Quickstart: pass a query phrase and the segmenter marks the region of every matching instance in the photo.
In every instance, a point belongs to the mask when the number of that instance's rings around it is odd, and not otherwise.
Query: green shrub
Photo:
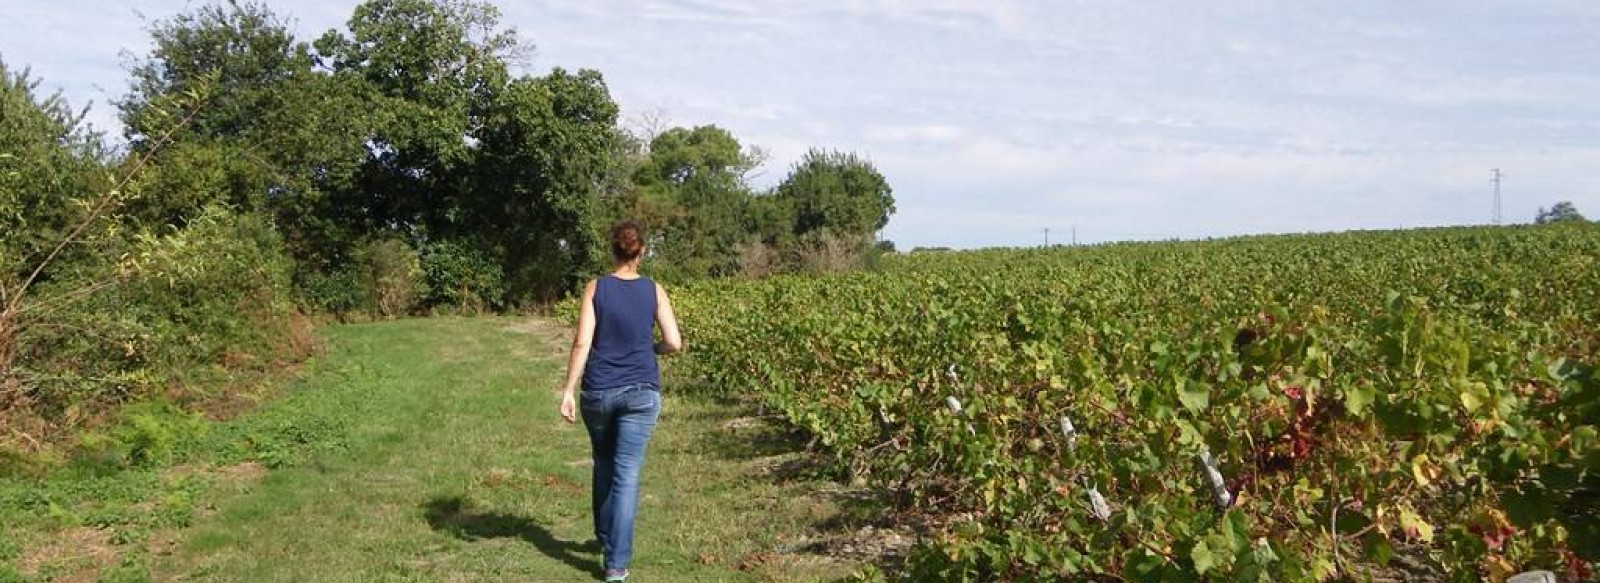
[[[427,293],[423,303],[426,307],[435,309],[452,307],[477,312],[502,307],[505,293],[503,268],[492,258],[479,249],[453,241],[442,241],[426,245],[422,250],[421,261]]]
[[[120,422],[103,431],[86,433],[78,438],[78,463],[88,470],[157,466],[171,462],[193,448],[207,433],[208,425],[202,416],[166,403],[149,401],[129,405],[120,412]]]
[[[182,399],[201,394],[231,370],[252,362],[269,362],[287,345],[296,311],[289,299],[290,263],[274,230],[266,219],[213,206],[196,215],[185,228],[161,235],[146,233],[131,237],[125,258],[117,263],[79,264],[60,270],[52,281],[40,287],[41,310],[35,311],[18,337],[15,376],[32,416],[46,420],[51,430],[71,429],[114,404],[154,395]]]
[[[371,296],[371,305],[376,308],[377,315],[390,318],[410,313],[427,290],[423,277],[423,273],[420,255],[404,241],[396,238],[386,238],[369,242],[365,247],[359,262],[364,267],[366,274],[366,286]]]
[[[206,433],[207,425],[201,415],[184,411],[166,403],[147,402],[131,405],[122,411],[124,422],[111,432],[129,464],[139,466],[159,465],[169,461],[191,447]]]
[[[342,321],[356,315],[392,318],[413,313],[427,295],[428,286],[425,280],[421,254],[405,241],[394,237],[382,237],[364,242],[343,262],[322,270],[308,269],[301,273],[297,294],[302,304],[311,311],[338,316]]]
[[[236,214],[223,207],[209,207],[186,228],[170,236],[143,240],[139,250],[148,267],[117,296],[126,306],[138,306],[142,322],[150,330],[149,348],[164,370],[179,370],[196,365],[218,364],[230,350],[264,354],[286,339],[294,308],[289,299],[291,262],[283,252],[281,240],[266,218],[249,214]]]
[[[309,271],[301,276],[301,280],[297,288],[298,295],[302,303],[309,311],[343,317],[352,314],[361,314],[370,312],[372,308],[370,295],[363,284],[365,278],[358,265],[350,264],[335,270],[327,271]]]

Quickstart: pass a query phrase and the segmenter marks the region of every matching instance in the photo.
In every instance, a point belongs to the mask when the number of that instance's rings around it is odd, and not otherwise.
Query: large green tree
[[[619,137],[616,127],[618,109],[598,71],[582,70],[574,74],[558,69],[542,77],[517,79],[493,95],[477,139],[472,189],[455,221],[460,235],[479,241],[501,259],[513,292],[528,294],[539,300],[553,299],[600,265],[604,256],[599,200],[610,176]]]
[[[813,149],[808,152],[792,169],[789,176],[773,191],[777,201],[792,211],[794,235],[801,236],[823,229],[842,234],[861,235],[872,234],[883,228],[895,210],[891,187],[883,175],[866,159],[855,154]]]
[[[311,262],[335,260],[369,224],[355,199],[356,177],[367,154],[365,129],[370,124],[364,86],[318,72],[309,45],[295,40],[287,22],[264,5],[233,1],[208,5],[155,23],[150,31],[155,47],[132,68],[133,88],[119,105],[133,153],[150,150],[152,139],[177,124],[179,116],[194,117],[158,155],[154,169],[141,177],[132,215],[147,223],[180,225],[210,203],[223,202],[240,210],[272,213],[295,256]],[[179,110],[171,105],[203,84],[208,97],[196,111]]]
[[[737,267],[734,246],[748,237],[747,218],[752,194],[745,177],[758,161],[754,153],[745,149],[730,132],[712,125],[691,128],[672,128],[657,135],[650,143],[648,155],[636,170],[634,179],[637,190],[634,215],[651,227],[653,234],[651,243],[670,277],[699,277],[732,273]]]
[[[425,246],[444,243],[491,257],[504,271],[507,291],[514,298],[546,300],[563,293],[598,263],[597,200],[615,166],[617,108],[599,73],[585,70],[573,73],[558,69],[542,77],[511,76],[508,65],[529,50],[512,29],[500,27],[498,11],[490,4],[466,0],[372,0],[356,8],[347,34],[330,32],[317,42],[318,54],[334,75],[369,87],[373,124],[364,142],[370,151],[358,184],[363,208],[375,225],[398,232]]]
[[[376,224],[433,237],[449,236],[454,229],[452,221],[471,188],[466,182],[474,159],[474,144],[497,95],[503,95],[509,80],[506,59],[525,50],[514,30],[498,28],[499,11],[491,4],[463,0],[373,0],[357,6],[348,24],[348,32],[330,31],[316,42],[320,61],[337,76],[366,87],[372,125],[363,140],[370,152],[359,182],[367,212]]]

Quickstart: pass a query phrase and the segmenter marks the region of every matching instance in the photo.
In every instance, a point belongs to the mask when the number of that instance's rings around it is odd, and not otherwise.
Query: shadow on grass
[[[713,396],[694,395],[687,398],[703,400],[715,406],[698,409],[697,414],[708,418],[707,424],[717,428],[701,435],[699,441],[709,450],[726,459],[740,461],[763,460],[756,470],[759,478],[778,484],[808,484],[812,495],[832,500],[838,513],[811,525],[816,531],[832,538],[867,527],[893,527],[901,524],[897,513],[885,511],[893,506],[892,493],[865,486],[851,486],[847,468],[819,449],[807,433],[784,422],[778,416],[762,411],[752,399],[725,398]],[[806,551],[826,555],[827,542],[810,544]],[[731,411],[742,414],[734,417],[717,416]]]
[[[682,414],[690,421],[698,421],[707,426],[716,427],[717,431],[709,431],[704,442],[714,452],[726,459],[749,459],[799,453],[811,453],[814,448],[811,437],[803,431],[783,423],[779,417],[761,409],[757,401],[748,397],[740,398],[694,393],[689,393],[682,398],[700,405]],[[728,412],[735,412],[736,417],[727,417]]]
[[[462,540],[470,541],[497,538],[519,538],[531,544],[545,555],[591,575],[597,580],[601,580],[601,563],[577,553],[597,553],[600,549],[595,542],[584,543],[558,540],[543,526],[526,517],[500,513],[479,512],[472,509],[469,501],[460,496],[434,498],[423,505],[424,517],[434,530],[446,532]]]

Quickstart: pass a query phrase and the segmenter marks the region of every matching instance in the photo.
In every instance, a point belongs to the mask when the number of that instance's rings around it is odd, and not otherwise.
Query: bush
[[[325,272],[312,270],[302,274],[296,290],[302,304],[308,311],[338,316],[342,318],[350,314],[366,313],[371,311],[371,297],[363,284],[364,277],[360,266],[352,263],[335,270]]]
[[[425,307],[436,309],[450,307],[476,312],[503,307],[505,290],[503,268],[483,251],[457,242],[442,241],[426,245],[422,250],[421,265],[424,276],[426,294],[423,303]]]
[[[740,275],[753,279],[759,279],[777,272],[781,269],[780,255],[772,247],[759,240],[755,239],[735,245],[735,250],[738,257]]]
[[[837,233],[825,228],[813,231],[801,236],[789,253],[789,260],[795,271],[807,273],[844,273],[861,268],[873,245],[869,236],[847,233]]]
[[[283,351],[293,334],[296,311],[289,299],[290,262],[282,250],[281,242],[266,219],[213,206],[196,215],[187,227],[164,235],[144,234],[133,237],[123,261],[79,264],[61,269],[35,296],[39,309],[28,312],[29,319],[19,332],[13,381],[22,396],[13,417],[34,417],[34,430],[44,432],[68,430],[94,417],[107,406],[151,395],[181,399],[203,394],[207,385],[249,362],[269,362]]]
[[[399,239],[389,238],[369,242],[363,251],[360,263],[364,266],[373,304],[378,314],[386,318],[391,318],[410,313],[427,290],[424,278],[419,254],[407,243]]]
[[[167,237],[143,239],[137,249],[145,268],[113,297],[135,316],[145,335],[143,346],[133,345],[129,352],[144,351],[147,361],[156,363],[158,371],[178,371],[267,355],[289,338],[294,307],[290,299],[291,262],[283,251],[281,240],[267,219],[256,215],[234,213],[222,207],[208,207],[184,229]],[[165,374],[166,380],[177,380],[183,377]]]
[[[168,463],[188,451],[205,436],[208,426],[204,418],[195,413],[185,411],[169,403],[149,401],[129,405],[120,412],[120,422],[103,432],[86,433],[79,437],[77,462],[92,468],[152,467]]]
[[[302,274],[297,290],[300,300],[309,310],[334,315],[344,319],[352,315],[368,315],[378,317],[393,318],[413,312],[427,292],[420,254],[403,240],[393,237],[384,237],[363,242],[345,263],[325,271],[310,271]]]

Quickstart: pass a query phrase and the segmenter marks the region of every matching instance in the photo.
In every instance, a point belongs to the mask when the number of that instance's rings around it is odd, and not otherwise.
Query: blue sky
[[[527,0],[500,3],[505,21],[536,47],[524,70],[536,74],[555,66],[601,70],[631,124],[656,115],[675,125],[717,124],[772,155],[757,182],[771,185],[810,146],[857,151],[871,158],[894,186],[899,211],[883,234],[901,247],[1035,245],[1048,227],[1053,242],[1064,242],[1075,226],[1080,242],[1486,223],[1491,215],[1490,167],[1504,170],[1504,214],[1508,222],[1529,222],[1538,208],[1568,199],[1593,218],[1600,215],[1600,2],[1585,0],[1094,1],[930,0]],[[75,105],[94,100],[91,120],[114,125],[108,101],[126,90],[125,54],[146,52],[145,18],[166,17],[193,4],[174,0],[0,0],[0,19],[13,24],[0,39],[0,56],[11,66],[30,66],[47,88],[60,88]],[[344,22],[355,1],[270,0],[308,39]]]

